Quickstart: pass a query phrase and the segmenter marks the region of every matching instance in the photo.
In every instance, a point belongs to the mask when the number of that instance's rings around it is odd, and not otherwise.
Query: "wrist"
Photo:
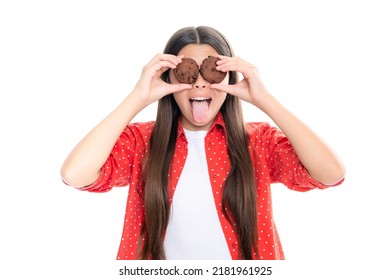
[[[254,104],[254,105],[268,115],[273,113],[271,112],[278,107],[280,104],[272,95],[267,92],[265,92],[261,94],[260,98],[258,98]]]
[[[125,103],[127,108],[131,108],[137,113],[152,103],[152,102],[145,98],[143,94],[139,94],[135,91],[133,91],[125,98],[126,99],[122,102]]]

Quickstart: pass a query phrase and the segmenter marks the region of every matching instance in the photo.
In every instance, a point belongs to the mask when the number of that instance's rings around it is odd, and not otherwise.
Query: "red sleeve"
[[[136,139],[130,125],[121,133],[111,152],[104,165],[102,166],[100,175],[96,181],[92,184],[88,186],[84,187],[79,190],[82,190],[92,192],[105,192],[110,191],[113,187],[117,187],[124,186],[128,185],[132,167],[132,162],[134,158],[135,149],[136,143]]]
[[[272,127],[267,123],[263,128],[261,137],[263,145],[265,148],[267,156],[267,162],[271,180],[271,183],[281,183],[285,185],[289,188],[298,191],[306,191],[318,188],[319,189],[323,189],[341,184],[343,180],[333,185],[325,185],[317,181],[310,176],[307,170],[300,161],[292,145],[286,136],[278,128]]]

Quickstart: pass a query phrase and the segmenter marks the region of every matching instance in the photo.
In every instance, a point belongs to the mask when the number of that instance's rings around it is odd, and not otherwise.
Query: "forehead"
[[[198,63],[196,64],[200,65],[204,59],[211,55],[215,56],[219,53],[211,46],[207,44],[189,44],[182,48],[178,54],[179,55],[184,55],[184,57],[188,57],[193,59]]]

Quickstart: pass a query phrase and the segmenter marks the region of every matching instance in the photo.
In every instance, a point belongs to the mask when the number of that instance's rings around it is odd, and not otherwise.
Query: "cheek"
[[[224,93],[220,95],[220,97],[221,103],[222,103],[226,100],[227,94],[228,93]]]
[[[173,95],[174,99],[180,108],[182,109],[182,106],[186,103],[188,102],[188,98],[181,92],[175,92],[177,93],[173,93]]]
[[[221,107],[224,102],[225,102],[227,95],[227,93],[224,93],[220,92],[218,93],[217,93],[213,99],[214,102],[212,102],[213,105],[217,107]]]

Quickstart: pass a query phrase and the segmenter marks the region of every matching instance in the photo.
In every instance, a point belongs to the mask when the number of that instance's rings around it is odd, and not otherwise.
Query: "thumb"
[[[171,93],[178,92],[185,90],[191,89],[192,87],[192,85],[188,84],[170,84],[170,91]]]
[[[224,92],[229,92],[230,94],[231,88],[232,90],[231,85],[217,84],[212,84],[211,83],[210,88],[218,90]]]

